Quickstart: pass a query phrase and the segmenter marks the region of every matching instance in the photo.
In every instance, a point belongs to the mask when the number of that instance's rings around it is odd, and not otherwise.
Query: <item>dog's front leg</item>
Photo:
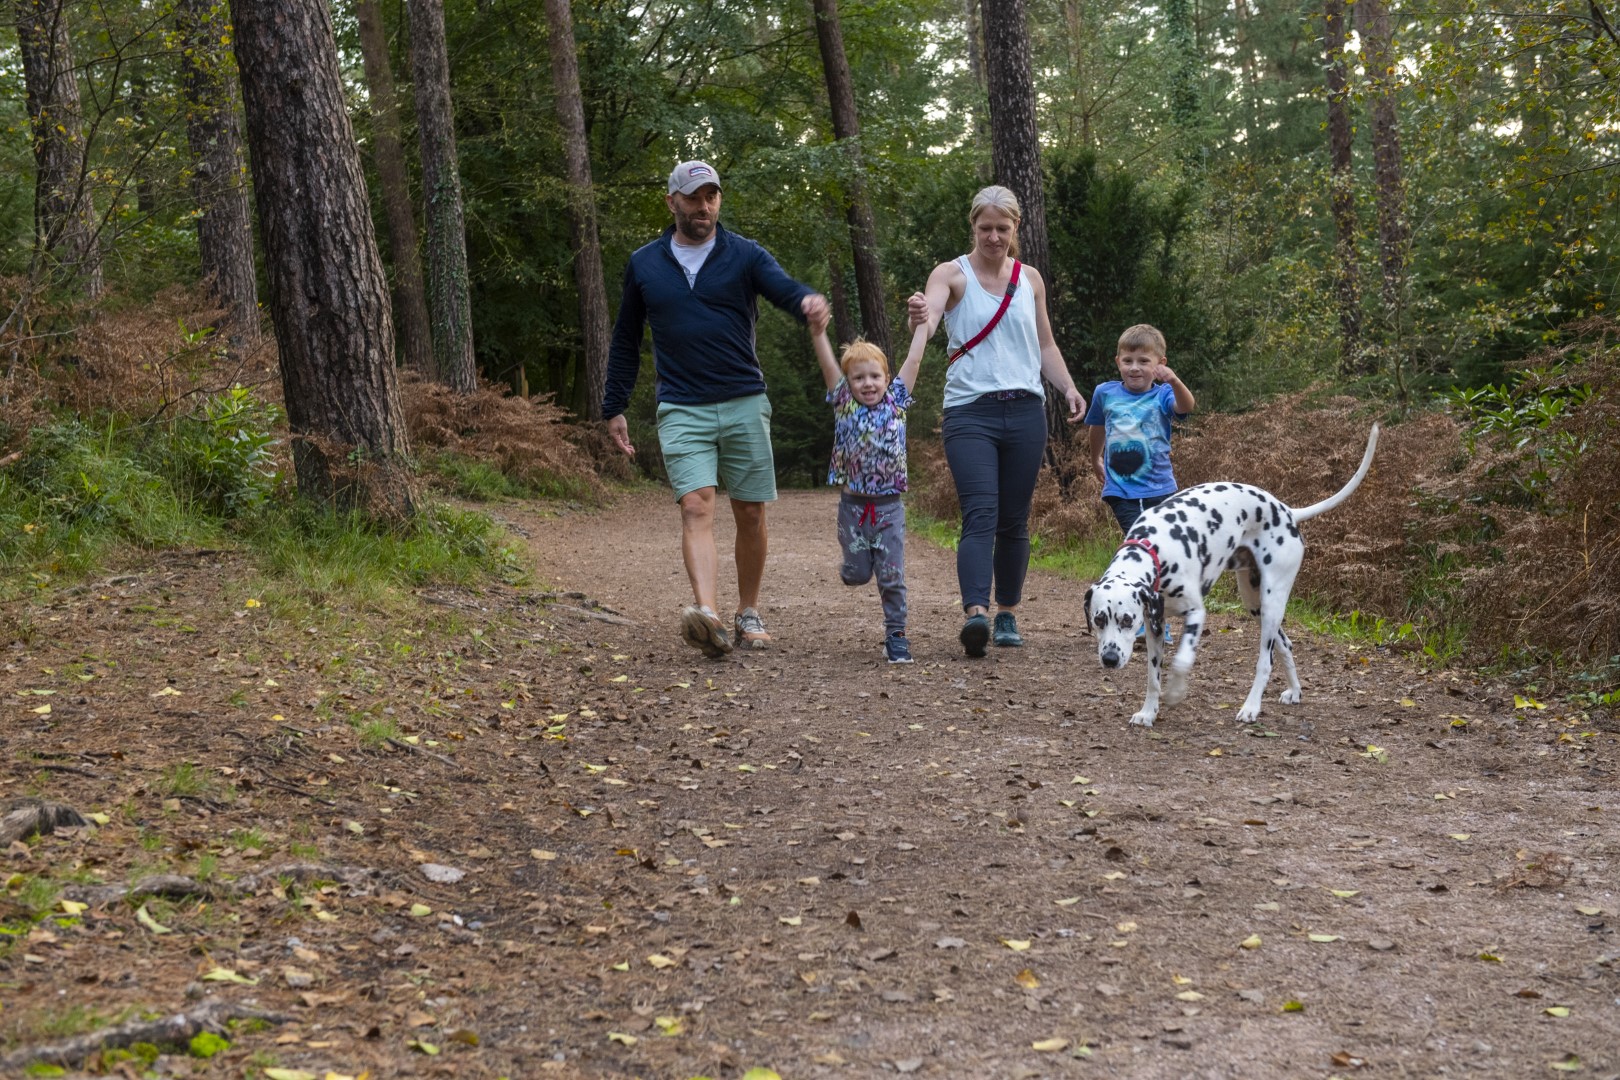
[[[1152,727],[1156,718],[1159,707],[1160,696],[1161,668],[1164,659],[1162,641],[1155,634],[1149,633],[1147,637],[1147,683],[1145,699],[1141,710],[1131,717],[1130,724],[1135,726]]]
[[[1163,697],[1164,703],[1171,706],[1179,704],[1186,697],[1190,673],[1194,665],[1204,623],[1207,617],[1205,609],[1200,605],[1191,605],[1186,611],[1181,635],[1172,658]]]

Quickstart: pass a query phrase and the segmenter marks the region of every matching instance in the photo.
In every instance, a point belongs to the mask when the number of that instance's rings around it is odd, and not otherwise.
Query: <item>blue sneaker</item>
[[[990,621],[985,614],[981,613],[967,617],[960,632],[959,638],[967,656],[977,658],[986,656],[986,648],[991,635]]]
[[[888,663],[893,664],[909,664],[914,662],[909,646],[908,639],[903,631],[897,631],[887,636],[885,640],[884,647]]]
[[[1002,611],[995,614],[992,639],[994,644],[999,647],[1020,647],[1024,644],[1024,640],[1018,631],[1016,622],[1013,612]]]
[[[1169,647],[1174,644],[1174,637],[1167,622],[1163,636],[1164,646]]]

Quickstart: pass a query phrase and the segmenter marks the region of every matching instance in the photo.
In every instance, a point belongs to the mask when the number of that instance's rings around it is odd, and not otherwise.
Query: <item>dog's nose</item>
[[[1120,667],[1123,663],[1121,655],[1115,648],[1110,648],[1101,652],[1100,659],[1103,666],[1111,669]]]

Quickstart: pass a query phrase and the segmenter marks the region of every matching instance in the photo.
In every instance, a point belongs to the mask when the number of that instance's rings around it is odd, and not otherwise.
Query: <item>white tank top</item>
[[[944,397],[945,408],[969,403],[985,393],[1008,390],[1028,390],[1044,398],[1033,290],[1022,271],[1019,285],[1005,314],[989,335],[947,369]],[[948,334],[948,356],[979,333],[1001,305],[1002,295],[989,293],[980,284],[967,256],[960,256],[956,261],[966,280],[961,300],[943,315]]]

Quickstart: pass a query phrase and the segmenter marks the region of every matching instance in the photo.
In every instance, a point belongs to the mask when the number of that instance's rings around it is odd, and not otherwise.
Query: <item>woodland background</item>
[[[1503,3],[983,1],[838,3],[370,3],[16,0],[15,35],[0,36],[0,349],[0,550],[13,596],[83,571],[123,547],[150,548],[201,536],[254,539],[315,505],[456,530],[416,492],[423,481],[464,495],[519,491],[588,500],[631,475],[590,426],[624,260],[665,225],[664,178],[678,159],[706,157],[725,178],[724,220],[834,300],[838,334],[885,340],[932,264],[966,249],[968,197],[982,183],[1007,182],[1026,201],[1026,256],[1047,271],[1056,336],[1082,389],[1110,377],[1117,331],[1142,320],[1159,326],[1202,411],[1177,447],[1182,482],[1232,476],[1277,489],[1359,453],[1372,418],[1391,423],[1371,499],[1321,532],[1303,589],[1365,631],[1434,655],[1500,664],[1611,701],[1620,664],[1620,561],[1615,418],[1620,37],[1603,3]],[[818,483],[831,430],[803,328],[768,311],[759,324],[783,483]],[[1044,551],[1109,539],[1093,485],[1062,438],[1035,520]],[[938,354],[913,417],[919,508],[945,520],[954,512],[936,447]],[[645,365],[631,421],[651,430],[651,364]]]

